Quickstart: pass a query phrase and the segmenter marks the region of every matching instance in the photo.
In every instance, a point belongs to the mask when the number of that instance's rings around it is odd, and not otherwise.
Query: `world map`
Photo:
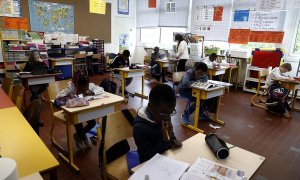
[[[74,8],[72,5],[68,5],[55,3],[50,3],[32,0],[29,0],[30,21],[31,27],[31,31],[50,32],[55,32],[74,33]]]

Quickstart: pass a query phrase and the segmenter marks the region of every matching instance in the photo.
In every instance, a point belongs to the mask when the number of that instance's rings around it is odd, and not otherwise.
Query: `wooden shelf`
[[[4,50],[4,52],[28,52],[32,50],[30,50]]]
[[[23,41],[28,42],[33,40],[18,39],[1,39],[4,41]]]

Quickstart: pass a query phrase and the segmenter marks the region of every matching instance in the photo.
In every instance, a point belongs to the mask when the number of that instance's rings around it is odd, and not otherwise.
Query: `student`
[[[133,136],[138,149],[139,159],[140,157],[140,162],[146,161],[153,157],[157,153],[162,153],[171,148],[177,148],[182,146],[182,143],[176,139],[173,131],[173,127],[171,121],[171,116],[176,114],[175,108],[176,104],[176,99],[175,94],[172,88],[165,84],[159,84],[152,89],[149,95],[149,102],[146,107],[142,107],[137,111],[138,115],[134,121],[133,132]]]
[[[289,79],[289,77],[283,75],[283,73],[290,72],[292,69],[292,67],[290,63],[283,63],[282,65],[273,69],[267,77],[266,80],[266,86],[269,87],[272,83],[273,85],[274,81],[273,79]]]
[[[32,71],[34,67],[45,66],[47,66],[40,57],[40,55],[39,51],[35,50],[31,50],[29,56],[29,60],[26,64],[23,70],[23,71],[27,72],[31,72]],[[32,96],[31,95],[30,101],[33,101],[35,99],[39,99],[39,95],[47,89],[48,84],[41,84],[39,85],[30,85],[29,88],[31,92]]]
[[[98,95],[104,92],[103,88],[89,82],[89,78],[86,71],[81,70],[77,70],[79,71],[76,71],[73,77],[72,81],[68,82],[68,86],[57,95],[56,98],[58,98],[71,95],[81,95],[85,96]],[[83,123],[75,124],[75,126],[76,132],[73,137],[74,137],[76,144],[76,145],[79,149],[83,148],[83,143],[87,148],[91,148],[91,143],[89,139],[87,138],[86,133],[88,132],[95,126],[96,122],[95,120],[89,120],[88,122],[87,120],[87,125],[83,127]]]
[[[209,57],[206,57],[204,61],[205,64],[207,64],[207,66],[212,68],[214,64],[219,63],[215,60],[217,60],[217,54],[215,53],[211,53],[213,54],[209,55]]]
[[[195,111],[196,105],[196,98],[192,96],[192,88],[190,88],[190,85],[197,81],[203,82],[207,82],[209,78],[208,78],[207,74],[208,68],[206,64],[202,62],[198,62],[197,64],[196,62],[194,68],[188,70],[182,80],[179,85],[179,92],[180,96],[185,97],[189,99],[193,102],[194,102],[189,108],[190,114],[191,114]],[[201,104],[200,115],[201,120],[206,121],[210,120],[209,116],[204,113],[204,101],[201,100]],[[189,119],[187,110],[187,108],[182,116],[183,123],[188,124],[189,124]]]
[[[110,66],[112,68],[117,68],[128,67],[130,66],[129,59],[130,55],[130,51],[128,50],[124,50],[122,54],[120,54],[114,58],[114,59]],[[133,79],[132,77],[130,78],[126,78],[125,82],[125,86],[126,87],[130,85]],[[118,70],[114,70],[114,73],[117,78],[121,79],[119,73],[119,71]],[[125,87],[125,89],[125,97],[128,97],[128,93],[127,91]],[[123,87],[120,87],[120,93],[122,88]]]
[[[178,65],[177,66],[177,70],[178,72],[183,71],[185,71],[185,65],[187,61],[187,59],[189,59],[188,49],[187,42],[186,42],[181,34],[176,34],[175,36],[175,40],[177,43],[177,49],[176,58],[179,59]]]
[[[164,55],[159,53],[159,47],[155,47],[154,50],[154,51],[151,55],[151,61],[150,66],[153,68],[159,68],[159,70],[160,72],[160,68],[157,62],[157,60],[158,60],[162,59]],[[162,68],[161,76],[162,80],[162,82],[166,82],[165,77],[165,68]],[[155,78],[159,81],[160,76],[156,77]],[[157,74],[152,73],[153,76]],[[153,70],[156,72],[159,71],[157,70]]]

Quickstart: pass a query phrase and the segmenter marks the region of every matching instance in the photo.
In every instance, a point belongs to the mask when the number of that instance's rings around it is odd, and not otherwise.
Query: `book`
[[[184,173],[180,179],[181,180],[244,180],[248,179],[245,176],[245,172],[241,171],[237,169],[230,168],[216,163],[207,159],[199,157],[191,166],[188,170],[188,171]]]
[[[163,156],[159,154],[157,154],[148,161],[129,178],[129,180],[142,180],[146,179],[155,180],[178,180],[183,174],[187,169],[189,166],[189,164],[184,162],[179,161],[174,159]]]
[[[190,86],[192,86],[202,89],[207,89],[215,87],[219,86],[218,85],[210,82],[195,82]]]

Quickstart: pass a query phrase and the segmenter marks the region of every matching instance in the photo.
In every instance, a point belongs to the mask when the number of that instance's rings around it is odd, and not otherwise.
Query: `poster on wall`
[[[122,50],[128,50],[129,48],[129,34],[119,34],[119,51],[120,53],[124,51]]]
[[[268,11],[273,10],[279,10],[283,9],[285,0],[257,0],[256,3],[256,10]]]
[[[118,0],[118,14],[130,15],[129,14],[129,0]]]
[[[4,17],[4,28],[9,29],[15,29],[24,30],[28,31],[29,30],[28,19],[26,18],[9,17]]]
[[[15,17],[19,17],[21,16],[21,12],[20,7],[21,9],[20,0],[0,0],[0,16]]]
[[[51,3],[39,1],[31,0],[28,1],[29,7],[30,19],[31,31],[50,32],[55,32],[74,33],[74,8],[72,5],[68,5],[56,3]]]
[[[253,30],[272,31],[283,30],[283,28],[285,17],[285,13],[287,12],[280,11],[266,12],[260,11],[256,11],[252,13],[252,15],[250,25],[250,29]]]
[[[89,12],[92,13],[101,14],[105,14],[106,12],[105,13],[106,9],[106,0],[89,0]]]
[[[229,37],[228,38],[228,42],[230,43],[243,44],[247,44],[249,40],[250,30],[251,29],[230,29]]]
[[[156,0],[148,0],[148,8],[156,8]]]

